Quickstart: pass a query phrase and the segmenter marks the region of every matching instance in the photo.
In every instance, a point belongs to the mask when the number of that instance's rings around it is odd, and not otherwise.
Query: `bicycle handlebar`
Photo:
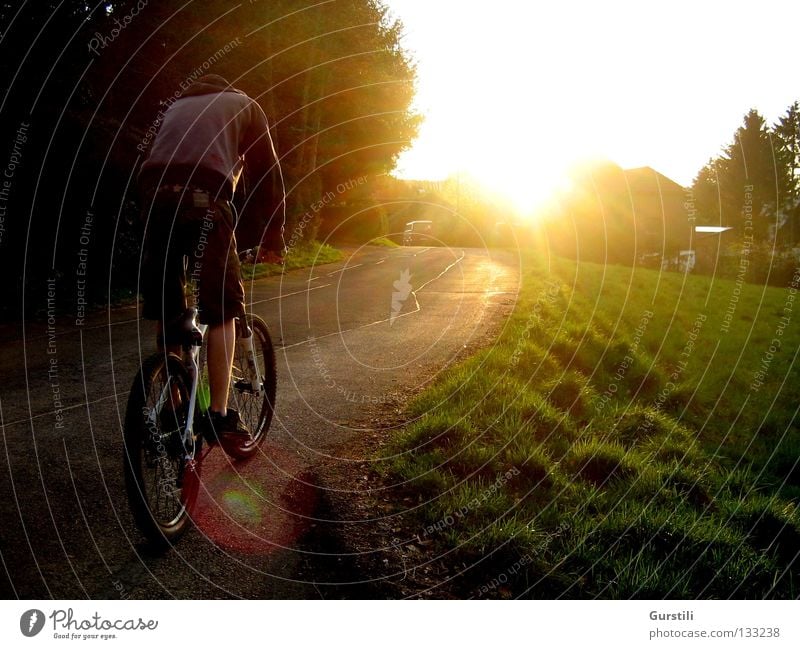
[[[238,252],[238,257],[240,262],[250,261],[255,260],[259,250],[258,246],[252,248],[246,249]]]
[[[245,263],[245,262],[252,263],[256,262],[259,257],[260,251],[260,247],[254,247],[238,252],[238,257],[240,262]],[[265,262],[275,264],[281,265],[285,262],[278,252],[276,253],[267,251]]]

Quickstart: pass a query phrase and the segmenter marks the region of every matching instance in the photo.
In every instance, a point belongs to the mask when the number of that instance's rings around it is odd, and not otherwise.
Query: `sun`
[[[472,113],[455,112],[445,121],[432,120],[424,125],[418,144],[401,158],[395,175],[410,179],[441,179],[459,176],[462,180],[472,183],[510,207],[518,218],[532,218],[542,206],[567,183],[567,172],[573,161],[565,152],[562,156],[557,142],[550,141],[549,134],[516,133],[515,124],[522,124],[522,115],[512,114],[519,102],[507,102],[507,107],[498,114],[491,104],[472,108],[486,117],[482,124],[476,124]]]
[[[416,142],[400,159],[395,175],[402,178],[439,180],[461,174],[510,205],[521,219],[531,217],[564,183],[574,158],[586,155],[586,139],[575,141],[576,133],[559,128],[549,114],[539,85],[520,81],[518,70],[512,66],[482,71],[477,61],[474,66],[457,66],[447,71],[448,88],[429,88],[423,79],[420,85],[418,110],[425,118]]]

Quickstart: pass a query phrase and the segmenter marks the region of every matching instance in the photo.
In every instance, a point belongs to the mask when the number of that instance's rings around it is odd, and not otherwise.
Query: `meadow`
[[[734,598],[800,596],[800,511],[800,427],[797,420],[800,389],[797,355],[800,348],[800,269],[786,289],[652,270],[526,257],[520,297],[506,329],[493,345],[451,370],[410,406],[408,426],[394,439],[385,472],[416,505],[417,538],[443,560],[476,575],[471,594],[542,598]]]

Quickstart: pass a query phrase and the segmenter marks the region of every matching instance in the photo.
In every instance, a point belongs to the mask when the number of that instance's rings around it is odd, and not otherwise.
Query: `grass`
[[[291,270],[335,262],[343,259],[343,253],[337,249],[325,244],[315,241],[296,246],[287,253],[284,265],[262,263],[256,264],[243,264],[241,271],[244,280],[251,280],[280,274],[286,270]]]
[[[800,303],[794,304],[791,291],[707,278],[554,259],[550,268],[528,259],[519,303],[502,337],[493,346],[451,370],[409,407],[413,422],[395,438],[387,472],[404,483],[404,495],[417,503],[420,528],[430,530],[435,549],[460,564],[476,564],[474,585],[517,565],[507,585],[515,596],[636,598],[800,597],[800,511],[800,430],[796,418],[800,394],[800,377],[794,355],[800,347]]]
[[[369,245],[385,247],[393,248],[400,247],[399,244],[386,237],[379,237],[369,241]]]

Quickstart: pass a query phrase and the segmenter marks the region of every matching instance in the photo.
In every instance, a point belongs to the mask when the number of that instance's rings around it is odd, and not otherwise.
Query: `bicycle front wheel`
[[[182,434],[186,424],[190,393],[190,378],[180,358],[171,354],[158,353],[148,358],[135,378],[130,394],[125,418],[123,463],[127,495],[133,516],[137,526],[147,539],[157,545],[172,543],[185,531],[197,496],[195,465],[186,461],[187,451],[183,446]]]
[[[231,382],[231,406],[237,409],[243,422],[251,432],[251,439],[246,443],[240,443],[225,450],[235,457],[243,459],[251,456],[266,436],[273,418],[276,393],[277,378],[275,353],[267,325],[262,319],[254,314],[246,314],[246,321],[252,331],[252,342],[254,354],[251,353],[250,338],[237,337],[234,358]]]

